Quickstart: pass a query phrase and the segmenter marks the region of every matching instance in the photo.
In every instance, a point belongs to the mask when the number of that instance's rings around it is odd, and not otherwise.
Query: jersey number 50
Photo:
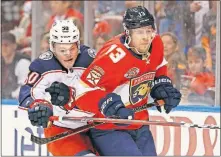
[[[124,57],[125,57],[126,54],[122,48],[116,46],[118,45],[115,44],[113,45],[112,45],[108,51],[107,50],[106,54],[109,54],[110,59],[114,62],[112,63],[117,63],[118,62]]]
[[[35,72],[31,72],[28,76],[29,77],[25,80],[25,84],[35,85],[34,84],[36,83],[40,76],[39,74]]]

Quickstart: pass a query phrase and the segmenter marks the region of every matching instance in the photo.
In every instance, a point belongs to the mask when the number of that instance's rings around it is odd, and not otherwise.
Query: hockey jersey
[[[76,103],[77,107],[81,109],[89,112],[93,112],[97,117],[104,117],[100,112],[98,106],[99,101],[107,94],[113,92],[121,96],[123,102],[127,108],[133,108],[144,105],[148,101],[148,97],[151,89],[152,82],[154,78],[163,75],[167,75],[167,69],[166,65],[167,63],[163,55],[163,45],[161,40],[159,36],[157,35],[152,42],[151,46],[150,57],[146,60],[142,60],[141,56],[137,55],[129,49],[124,45],[125,36],[123,34],[115,37],[106,43],[103,47],[98,53],[95,59],[92,63],[84,72],[81,77],[81,85],[84,86],[86,91],[81,90],[76,98]],[[149,116],[147,111],[142,111],[135,114],[135,119],[142,119],[147,120]],[[98,127],[98,128],[103,129],[109,129],[118,128],[120,127],[112,124],[106,124]],[[121,129],[135,129],[141,127],[137,125],[135,126],[131,125],[127,127],[121,127]],[[97,88],[92,91],[88,90],[88,88]]]
[[[65,84],[74,88],[76,84],[78,84],[80,78],[83,72],[89,65],[93,60],[95,56],[95,51],[86,46],[82,45],[80,47],[80,53],[77,58],[73,68],[68,70],[63,67],[56,58],[50,50],[42,54],[36,59],[32,62],[29,68],[30,71],[26,80],[26,83],[21,88],[19,96],[19,109],[27,109],[32,102],[37,99],[42,99],[46,100],[50,102],[50,98],[51,98],[49,93],[44,90],[49,87],[54,81],[66,83]],[[82,111],[75,108],[68,112],[57,106],[53,106],[53,114],[59,116],[92,116],[95,114],[91,113]],[[74,128],[78,127],[86,123],[81,123],[59,122],[54,122],[55,125],[63,127]]]

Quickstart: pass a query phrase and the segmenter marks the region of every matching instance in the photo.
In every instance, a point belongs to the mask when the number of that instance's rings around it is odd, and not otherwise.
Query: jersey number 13
[[[106,54],[109,54],[110,59],[114,62],[112,63],[117,63],[118,62],[124,57],[125,57],[126,54],[122,48],[116,46],[118,45],[115,44],[113,45],[112,45],[108,51],[107,50]]]

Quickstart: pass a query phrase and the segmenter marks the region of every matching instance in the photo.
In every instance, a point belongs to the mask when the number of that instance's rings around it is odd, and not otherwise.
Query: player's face
[[[189,69],[192,74],[197,75],[198,73],[203,72],[204,63],[202,59],[196,56],[189,56],[188,59],[188,63]]]
[[[68,69],[72,67],[73,67],[73,66],[78,55],[78,47],[76,43],[69,44],[65,44],[55,43],[54,48],[54,52],[56,56],[59,61],[64,67]]]
[[[170,55],[175,52],[176,46],[176,45],[171,36],[167,35],[165,35],[161,37],[164,47],[164,56],[166,57]]]
[[[131,41],[130,45],[131,47],[135,47],[140,53],[146,53],[148,50],[150,42],[152,42],[153,35],[154,31],[151,26],[147,26],[145,27],[134,29],[131,30],[132,34],[131,32]]]

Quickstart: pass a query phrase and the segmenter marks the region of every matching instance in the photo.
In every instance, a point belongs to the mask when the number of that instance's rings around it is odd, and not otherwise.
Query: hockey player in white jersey
[[[50,50],[42,54],[32,62],[29,68],[30,71],[25,84],[21,88],[19,98],[19,108],[22,109],[28,110],[28,117],[32,125],[37,126],[41,126],[45,128],[44,131],[45,137],[49,137],[65,131],[69,128],[76,128],[86,124],[83,123],[54,122],[50,127],[46,127],[49,121],[49,117],[53,115],[64,116],[64,115],[73,116],[92,116],[94,114],[80,110],[70,104],[66,104],[65,106],[54,106],[47,100],[54,99],[47,91],[46,88],[50,87],[53,82],[62,82],[69,86],[73,87],[71,90],[64,90],[64,92],[72,92],[69,94],[74,94],[75,91],[74,86],[79,79],[84,70],[86,69],[93,60],[95,56],[95,51],[86,46],[80,44],[80,37],[79,30],[71,20],[58,20],[53,25],[50,31]],[[66,138],[50,143],[47,145],[49,152],[56,156],[93,155],[94,150],[86,133],[82,133],[70,136]],[[60,102],[67,98],[61,98]],[[69,101],[73,102],[74,100]]]

